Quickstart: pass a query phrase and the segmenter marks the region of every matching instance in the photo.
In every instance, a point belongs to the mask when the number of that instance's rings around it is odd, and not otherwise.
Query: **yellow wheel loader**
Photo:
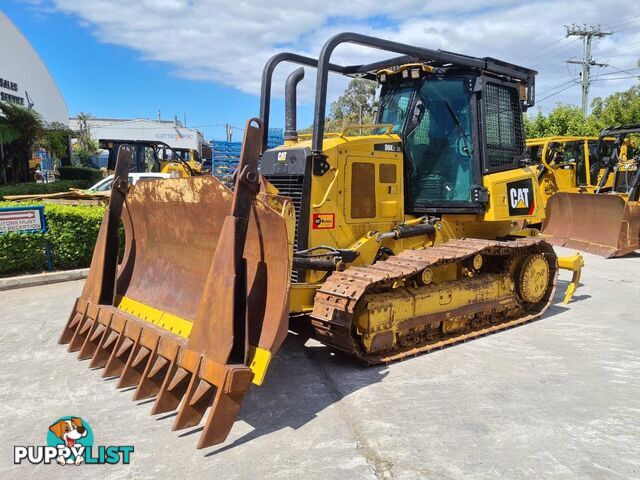
[[[626,255],[640,248],[640,208],[638,204],[638,192],[640,180],[637,154],[628,142],[629,136],[640,132],[640,124],[605,129],[597,139],[580,137],[552,137],[545,139],[533,139],[527,142],[533,161],[537,153],[539,161],[538,167],[541,195],[546,208],[545,219],[541,221],[542,235],[553,244],[577,249],[609,258]]]
[[[132,148],[120,146],[110,203],[104,217],[88,277],[59,341],[95,367],[104,367],[104,376],[119,376],[118,387],[135,387],[134,399],[155,398],[152,414],[178,409],[174,429],[196,426],[211,407],[197,446],[205,447],[225,441],[251,383],[262,384],[270,361],[285,339],[293,317],[323,343],[369,364],[388,362],[518,325],[540,317],[549,306],[556,288],[558,260],[551,246],[541,238],[516,238],[511,234],[514,222],[543,215],[535,169],[525,166],[522,110],[533,104],[535,71],[496,60],[427,49],[345,32],[328,40],[318,59],[283,52],[269,59],[263,71],[260,118],[248,121],[233,192],[213,177],[205,176],[126,184]],[[379,81],[381,89],[376,125],[349,127],[338,133],[324,133],[329,72]],[[284,61],[318,69],[312,138],[296,135],[296,86],[305,72],[299,68],[286,80],[286,145],[266,149],[273,70]],[[391,59],[364,65],[338,65],[331,62],[333,49],[346,42],[391,52]],[[126,238],[124,258],[118,266],[117,228],[122,220]]]

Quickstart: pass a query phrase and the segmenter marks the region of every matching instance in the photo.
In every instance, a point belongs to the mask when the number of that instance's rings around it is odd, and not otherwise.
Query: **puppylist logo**
[[[14,446],[14,464],[28,463],[33,464],[46,464],[57,463],[61,465],[100,464],[114,464],[121,463],[129,465],[131,454],[134,450],[133,446],[94,446],[94,439],[93,432],[88,423],[80,417],[66,416],[60,418],[50,425],[47,435],[47,445]]]

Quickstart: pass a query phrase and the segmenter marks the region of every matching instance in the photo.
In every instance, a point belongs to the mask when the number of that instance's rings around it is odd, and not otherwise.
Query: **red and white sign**
[[[30,230],[38,230],[42,229],[41,218],[39,209],[21,209],[19,210],[0,210],[0,234],[8,232]]]
[[[335,213],[313,213],[312,218],[312,229],[316,230],[317,229],[335,229]]]

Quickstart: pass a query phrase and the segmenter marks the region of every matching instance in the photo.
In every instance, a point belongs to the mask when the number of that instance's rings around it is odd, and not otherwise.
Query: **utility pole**
[[[233,127],[230,124],[226,123],[225,122],[226,141],[230,143],[232,142]]]
[[[585,116],[587,115],[588,105],[588,94],[591,81],[590,76],[590,70],[591,66],[597,66],[604,67],[608,66],[607,64],[599,63],[594,60],[591,55],[591,44],[593,38],[601,38],[612,34],[614,32],[603,32],[599,26],[588,25],[579,26],[575,24],[571,26],[565,26],[567,31],[566,36],[573,36],[582,37],[583,43],[583,61],[567,60],[566,63],[575,64],[581,64],[583,68],[581,81],[582,85],[582,109]]]

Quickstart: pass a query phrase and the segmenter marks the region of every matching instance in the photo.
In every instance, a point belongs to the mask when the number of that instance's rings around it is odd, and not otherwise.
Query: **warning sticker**
[[[314,213],[312,216],[312,229],[335,229],[335,213]]]

